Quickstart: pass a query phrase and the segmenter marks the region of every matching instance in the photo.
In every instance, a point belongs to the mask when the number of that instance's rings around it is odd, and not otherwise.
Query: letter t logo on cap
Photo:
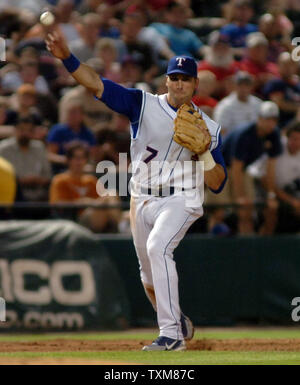
[[[179,58],[176,58],[177,63],[178,62],[177,66],[180,67],[184,66],[183,65],[182,62],[186,60],[186,58],[181,57],[177,57]]]

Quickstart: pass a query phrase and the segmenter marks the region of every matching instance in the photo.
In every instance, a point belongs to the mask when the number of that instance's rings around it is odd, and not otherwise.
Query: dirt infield
[[[145,345],[151,341],[120,340],[116,341],[73,340],[61,339],[56,340],[29,342],[1,342],[0,347],[0,352],[4,353],[21,352],[85,352],[108,351],[138,351]],[[259,339],[252,338],[250,339],[200,339],[187,343],[187,349],[194,351],[284,351],[295,352],[300,351],[300,339]]]

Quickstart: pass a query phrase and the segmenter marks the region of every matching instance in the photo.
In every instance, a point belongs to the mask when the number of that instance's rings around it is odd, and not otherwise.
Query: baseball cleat
[[[192,321],[186,316],[182,313],[181,312],[181,316],[180,323],[181,321],[182,332],[184,339],[185,340],[187,341],[192,339],[194,335],[194,327]]]
[[[162,336],[159,336],[156,340],[152,342],[152,344],[144,346],[142,349],[144,351],[181,351],[186,349],[186,346],[184,340],[178,340]]]

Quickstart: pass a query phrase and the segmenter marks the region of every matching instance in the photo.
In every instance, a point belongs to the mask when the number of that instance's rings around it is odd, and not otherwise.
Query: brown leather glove
[[[175,142],[185,147],[195,154],[201,154],[208,150],[209,146],[211,142],[211,136],[205,122],[200,115],[193,107],[186,104],[184,104],[177,110],[177,116],[174,122],[174,134],[173,138]]]

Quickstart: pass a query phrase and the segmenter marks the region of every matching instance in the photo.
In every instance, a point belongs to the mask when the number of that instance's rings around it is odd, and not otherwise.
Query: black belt
[[[151,187],[147,188],[142,187],[141,189],[141,193],[144,194],[151,195],[157,197],[165,197],[173,195],[177,192],[185,191],[185,189],[183,188],[175,188],[174,186],[166,187],[159,186],[159,188],[158,189],[152,188]]]

